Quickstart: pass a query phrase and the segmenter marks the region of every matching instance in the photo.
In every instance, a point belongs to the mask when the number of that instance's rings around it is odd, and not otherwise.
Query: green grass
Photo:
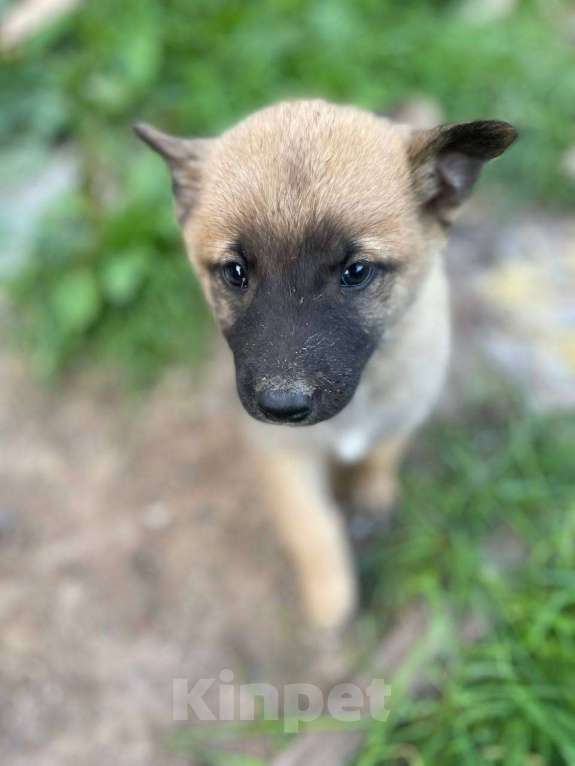
[[[451,623],[441,657],[425,668],[434,693],[416,701],[400,689],[390,698],[388,721],[371,725],[368,743],[355,766],[447,766],[497,764],[508,766],[572,766],[575,762],[575,628],[575,488],[573,468],[575,414],[535,419],[514,408],[499,423],[482,413],[468,423],[447,425],[426,435],[431,454],[414,462],[406,473],[401,523],[364,565],[374,588],[371,608],[375,614],[392,614],[416,597],[428,603],[438,623]],[[472,614],[487,626],[485,636],[474,645],[466,645],[456,627],[465,614]],[[510,547],[521,554],[515,564],[505,564],[505,549]]]
[[[203,307],[191,274],[187,276],[178,233],[172,216],[168,177],[160,161],[137,143],[129,128],[134,119],[147,119],[170,131],[199,135],[214,134],[252,110],[283,97],[313,94],[381,110],[419,93],[438,99],[450,121],[496,116],[517,123],[523,138],[503,160],[489,168],[484,184],[497,184],[501,209],[519,203],[570,204],[574,186],[560,171],[561,154],[572,144],[575,115],[575,50],[566,37],[568,0],[521,0],[510,17],[483,23],[472,22],[463,14],[460,0],[317,0],[265,0],[255,3],[226,0],[99,0],[60,20],[3,61],[0,70],[0,142],[7,147],[4,157],[48,155],[58,146],[72,144],[79,153],[80,173],[71,195],[59,202],[40,230],[28,270],[14,292],[38,369],[49,375],[76,361],[110,359],[123,364],[136,380],[149,380],[169,362],[197,360],[205,328]]]

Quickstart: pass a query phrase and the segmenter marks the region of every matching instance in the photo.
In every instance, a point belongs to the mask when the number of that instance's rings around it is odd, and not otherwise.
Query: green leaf
[[[50,296],[50,302],[57,320],[65,331],[71,333],[81,332],[90,326],[97,318],[101,304],[101,298],[98,285],[93,273],[88,268],[79,268],[74,271],[63,275],[52,289]]]
[[[105,297],[111,302],[118,305],[124,305],[134,298],[145,278],[148,266],[148,252],[142,248],[115,255],[113,259],[106,264],[102,274],[102,284]]]

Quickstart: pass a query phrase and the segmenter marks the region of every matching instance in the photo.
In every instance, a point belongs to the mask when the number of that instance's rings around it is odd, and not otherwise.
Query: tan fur
[[[356,600],[356,587],[352,558],[344,527],[344,522],[327,487],[326,467],[313,451],[283,449],[261,450],[262,485],[267,493],[268,507],[273,514],[281,539],[292,557],[304,602],[304,611],[309,615],[314,626],[322,628],[330,628],[341,623],[353,610]]]
[[[254,114],[218,138],[205,167],[205,181],[197,212],[183,228],[191,257],[201,266],[218,259],[233,235],[248,217],[254,227],[269,228],[281,234],[293,234],[304,227],[311,217],[334,213],[348,221],[378,243],[378,236],[385,230],[385,250],[376,247],[376,258],[392,252],[396,258],[407,258],[421,246],[418,228],[415,224],[409,168],[401,134],[392,123],[357,109],[332,105],[322,101],[284,102]],[[341,200],[341,188],[345,188],[345,200]]]
[[[515,139],[515,131],[505,123],[488,122],[446,126],[424,131],[397,124],[359,109],[314,100],[283,102],[253,114],[217,138],[201,141],[175,139],[147,126],[136,127],[142,138],[164,156],[171,168],[186,247],[222,329],[233,326],[237,307],[214,272],[246,227],[261,234],[268,245],[258,254],[260,269],[281,270],[280,258],[294,258],[294,250],[273,247],[282,238],[300,238],[312,222],[330,220],[350,229],[368,260],[400,264],[396,277],[387,279],[361,311],[366,322],[376,320],[386,329],[365,368],[352,401],[334,417],[312,426],[294,429],[255,422],[244,414],[246,427],[262,454],[262,479],[268,491],[269,505],[298,575],[304,602],[311,624],[325,629],[341,626],[353,611],[356,588],[348,542],[329,479],[333,464],[357,479],[355,493],[358,504],[383,513],[395,499],[398,465],[412,434],[427,416],[441,390],[449,355],[449,303],[441,255],[445,239],[444,225],[469,192],[483,162],[501,153]]]
[[[349,217],[370,216],[363,203],[378,184],[394,177],[407,188],[409,171],[405,159],[399,151],[399,139],[389,123],[389,130],[379,118],[349,107],[339,107],[319,102],[288,102],[265,109],[252,115],[221,136],[206,167],[207,182],[203,194],[203,215],[210,215],[210,208],[216,207],[215,215],[219,216],[222,207],[226,208],[232,218],[242,218],[242,208],[252,212],[254,200],[262,212],[271,210],[274,217],[273,223],[290,231],[310,214],[309,201],[315,191],[314,205],[316,212],[340,202],[332,197],[334,191],[333,178],[343,176],[349,192]],[[393,211],[400,195],[396,184],[393,194],[384,201],[386,209]],[[372,211],[380,207],[373,202]]]

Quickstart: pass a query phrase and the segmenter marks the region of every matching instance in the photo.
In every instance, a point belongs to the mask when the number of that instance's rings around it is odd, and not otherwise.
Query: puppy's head
[[[446,227],[472,187],[484,162],[501,154],[517,136],[509,124],[492,121],[449,125],[430,130],[415,130],[363,111],[319,101],[283,102],[258,112],[215,139],[184,139],[168,136],[147,125],[135,126],[139,136],[166,159],[171,171],[178,217],[190,257],[235,358],[238,394],[246,410],[258,419],[276,423],[313,424],[334,416],[350,401],[373,349],[387,337],[415,297],[442,245]]]

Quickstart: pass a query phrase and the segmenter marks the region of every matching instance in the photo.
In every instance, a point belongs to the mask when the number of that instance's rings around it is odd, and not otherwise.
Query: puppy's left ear
[[[423,209],[437,217],[442,224],[449,224],[460,206],[470,194],[485,162],[502,154],[517,138],[517,131],[509,123],[500,121],[480,121],[446,125],[427,130],[414,130],[408,138],[408,156],[411,167],[415,194]]]
[[[181,138],[164,133],[150,125],[143,123],[136,123],[133,128],[138,137],[159,154],[166,162],[171,172],[172,184],[176,205],[176,213],[180,225],[184,222],[197,202],[201,188],[202,170],[205,159],[209,151],[213,139],[195,139]]]

